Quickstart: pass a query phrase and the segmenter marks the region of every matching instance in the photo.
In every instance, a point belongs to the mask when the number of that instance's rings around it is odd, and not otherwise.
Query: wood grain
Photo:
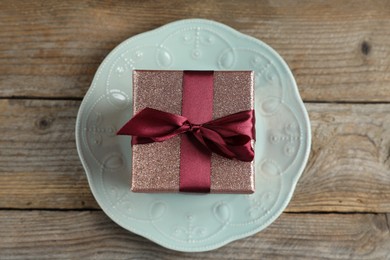
[[[299,181],[292,201],[288,209],[290,211],[343,211],[390,212],[390,105],[322,104],[306,104],[311,122],[312,130],[312,146],[310,158],[305,172]]]
[[[90,192],[84,172],[77,154],[74,133],[75,121],[80,101],[60,101],[22,100],[0,100],[0,148],[0,208],[46,208],[50,207],[67,208],[98,207]]]
[[[301,178],[287,211],[292,212],[334,211],[339,212],[390,212],[390,104],[306,104],[312,122],[313,141],[311,155],[306,170]],[[54,209],[99,208],[90,192],[85,175],[80,163],[75,146],[74,129],[76,116],[80,101],[40,100],[6,100],[0,100],[0,133],[0,145],[1,149],[0,164],[0,208],[49,208]]]
[[[92,0],[46,1],[42,0],[24,1],[2,0],[0,7],[0,259],[240,259],[390,259],[390,32],[390,0],[307,1],[258,0],[224,1],[201,0],[143,1],[102,1]],[[312,127],[312,149],[308,164],[297,186],[291,202],[283,214],[267,229],[253,236],[233,242],[219,249],[208,252],[192,254],[171,251],[117,226],[100,210],[91,193],[76,150],[74,131],[76,116],[81,99],[85,94],[100,63],[114,47],[129,37],[179,19],[198,17],[215,20],[262,40],[279,52],[293,71],[310,116]]]
[[[0,2],[0,93],[0,97],[42,97],[81,98],[87,90],[99,64],[111,49],[127,38],[140,33],[179,19],[195,17],[213,19],[226,24],[242,32],[263,40],[277,50],[286,60],[296,77],[303,99],[310,101],[390,102],[390,36],[388,28],[390,28],[390,1],[338,1],[334,0],[328,1],[260,1],[243,0],[238,4],[235,0],[221,1],[211,1],[207,0],[195,1],[123,1],[35,1],[21,2],[8,0]]]
[[[81,258],[98,259],[210,259],[303,259],[389,259],[390,237],[387,216],[383,214],[284,214],[265,230],[253,236],[233,242],[219,249],[210,252],[198,253],[182,253],[169,250],[121,228],[108,219],[101,211],[86,211],[82,212],[66,211],[62,212],[44,211],[0,211],[0,259],[77,259]]]

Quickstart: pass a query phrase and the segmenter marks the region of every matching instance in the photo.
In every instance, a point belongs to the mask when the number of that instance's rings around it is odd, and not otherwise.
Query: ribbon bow
[[[254,139],[254,110],[246,110],[201,124],[192,124],[186,117],[150,108],[145,108],[139,112],[118,131],[117,135],[133,135],[132,144],[143,144],[155,142],[162,142],[182,133],[192,134],[198,142],[205,148],[210,151],[231,159],[236,159],[249,162],[253,160],[254,156],[251,140]]]

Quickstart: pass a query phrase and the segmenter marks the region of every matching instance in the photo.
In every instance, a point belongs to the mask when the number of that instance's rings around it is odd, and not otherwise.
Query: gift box
[[[253,141],[254,135],[253,89],[254,80],[252,71],[178,71],[134,70],[133,75],[133,118],[122,127],[118,134],[127,135],[132,135],[132,170],[131,191],[136,192],[200,192],[223,193],[254,193]]]

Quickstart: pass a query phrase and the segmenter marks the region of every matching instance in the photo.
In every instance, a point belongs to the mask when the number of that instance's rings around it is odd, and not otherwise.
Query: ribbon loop
[[[145,108],[139,112],[118,131],[117,135],[133,135],[132,144],[143,144],[155,142],[162,142],[182,133],[192,134],[195,138],[205,149],[230,159],[236,159],[247,162],[252,161],[254,157],[254,153],[251,142],[254,138],[254,110],[246,110],[201,124],[192,124],[186,117],[150,108]]]

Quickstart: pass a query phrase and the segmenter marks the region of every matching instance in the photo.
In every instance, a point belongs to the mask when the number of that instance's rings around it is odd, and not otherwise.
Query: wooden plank
[[[390,212],[390,105],[356,105],[346,104],[342,105],[330,104],[305,104],[308,109],[312,127],[312,146],[310,158],[305,172],[299,181],[292,201],[288,209],[290,211],[349,211]]]
[[[338,1],[334,0],[328,1],[263,1],[243,0],[238,4],[235,0],[210,2],[206,0],[196,1],[136,1],[132,2],[120,1],[52,1],[35,1],[21,2],[8,0],[0,2],[0,97],[21,96],[50,97],[82,97],[87,90],[95,72],[103,58],[119,43],[129,37],[179,19],[196,17],[212,19],[225,23],[240,31],[261,39],[276,49],[286,60],[295,75],[304,100],[318,101],[390,102],[390,35],[387,30],[390,26],[390,1]]]
[[[390,212],[390,151],[390,104],[353,105],[349,104],[307,104],[312,124],[313,142],[311,154],[307,168],[299,182],[296,191],[287,211],[294,212],[306,211],[375,212]],[[75,145],[74,128],[79,101],[26,100],[6,100],[0,100],[0,172],[0,208],[99,208],[90,192],[85,175],[78,157]]]
[[[98,207],[90,192],[84,172],[77,154],[74,133],[76,115],[80,104],[80,101],[52,101],[30,100],[0,100],[0,148],[0,207],[7,208],[45,208],[52,207],[67,208]]]
[[[199,253],[181,253],[166,249],[121,228],[108,219],[101,211],[84,212],[64,211],[0,211],[0,259],[56,259],[60,258],[71,259],[87,258],[98,259],[157,259],[223,259],[288,259],[385,259],[389,256],[390,240],[389,229],[385,214],[284,214],[265,230],[251,237],[236,241],[214,251]]]

